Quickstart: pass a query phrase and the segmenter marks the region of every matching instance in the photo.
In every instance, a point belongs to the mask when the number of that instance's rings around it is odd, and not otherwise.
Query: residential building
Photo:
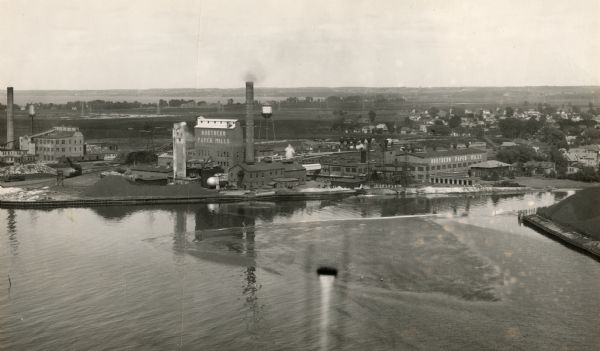
[[[528,161],[523,164],[523,173],[530,176],[534,176],[538,175],[547,176],[556,175],[556,170],[555,163],[547,161]]]
[[[575,160],[580,163],[585,167],[594,167],[594,168],[598,167],[599,161],[599,153],[594,147],[594,145],[581,146],[583,147],[573,148],[569,149],[567,153],[571,159]]]

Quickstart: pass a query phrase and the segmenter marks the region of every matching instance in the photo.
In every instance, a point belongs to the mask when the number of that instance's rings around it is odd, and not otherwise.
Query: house
[[[566,174],[574,174],[578,172],[582,167],[577,158],[574,154],[566,152],[563,149],[563,156],[567,162],[567,169]]]
[[[472,141],[474,142],[470,142],[468,145],[469,148],[473,148],[477,149],[484,150],[488,147],[487,146],[486,142],[476,141]]]
[[[598,167],[599,161],[599,153],[595,147],[597,145],[588,145],[576,148],[572,148],[566,153],[573,159],[580,163],[585,167],[594,167],[594,168]]]
[[[503,143],[499,146],[502,148],[514,147],[519,145],[514,142],[501,142]]]
[[[375,126],[375,129],[380,132],[387,132],[388,130],[388,128],[386,124],[384,123],[380,123]]]
[[[364,126],[361,128],[361,132],[364,134],[371,134],[375,128],[375,126],[373,125],[366,125],[368,126]]]
[[[157,165],[161,167],[165,167],[169,168],[172,167],[173,161],[173,153],[171,152],[167,152],[159,155],[158,154],[157,161]]]
[[[527,175],[534,176],[538,175],[549,176],[556,174],[556,168],[554,162],[544,161],[528,161],[523,164],[522,169],[523,167],[523,173]]]
[[[420,123],[418,126],[419,131],[422,132],[427,133],[429,124],[424,123]]]
[[[414,133],[413,129],[407,127],[403,127],[400,129],[400,133],[401,135],[414,134]]]

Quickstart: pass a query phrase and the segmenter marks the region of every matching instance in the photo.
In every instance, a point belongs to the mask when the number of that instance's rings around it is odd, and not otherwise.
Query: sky
[[[600,85],[600,0],[492,0],[302,0],[28,0],[22,1],[0,0],[0,84],[21,89],[136,89],[163,88],[224,88],[241,87],[244,80],[253,77],[257,86],[280,87],[387,87]]]

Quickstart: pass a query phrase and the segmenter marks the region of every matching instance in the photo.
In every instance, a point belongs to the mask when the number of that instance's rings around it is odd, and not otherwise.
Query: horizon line
[[[567,84],[563,85],[492,85],[482,86],[478,85],[450,86],[305,86],[289,87],[267,86],[255,86],[255,89],[318,89],[466,89],[509,88],[600,88],[600,85],[570,85]],[[183,87],[179,87],[159,88],[155,87],[149,88],[105,88],[83,89],[72,88],[68,89],[60,88],[19,89],[12,85],[8,85],[4,88],[13,87],[17,91],[106,91],[111,90],[116,91],[139,90],[137,91],[152,90],[230,90],[245,89],[244,86],[219,88],[203,87],[205,88]]]

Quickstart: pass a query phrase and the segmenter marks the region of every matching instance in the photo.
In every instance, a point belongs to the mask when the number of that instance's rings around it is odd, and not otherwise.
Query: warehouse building
[[[274,183],[272,179],[285,177],[285,167],[280,163],[272,163],[263,162],[254,164],[240,163],[234,166],[229,169],[229,183],[243,189],[264,188],[273,188]]]

